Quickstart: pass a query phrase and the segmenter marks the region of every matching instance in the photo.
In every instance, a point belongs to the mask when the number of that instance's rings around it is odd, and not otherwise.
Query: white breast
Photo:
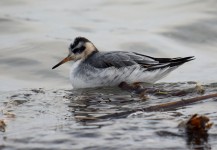
[[[79,60],[74,63],[73,64],[70,71],[70,75],[69,73],[71,83],[74,88],[79,88],[80,86],[79,85],[83,86],[82,85],[84,84],[85,85],[84,81],[79,78],[75,77],[76,72],[79,68],[78,69],[79,64],[80,66],[81,60]]]

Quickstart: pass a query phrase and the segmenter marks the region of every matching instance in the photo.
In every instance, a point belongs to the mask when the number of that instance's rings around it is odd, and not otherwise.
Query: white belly
[[[176,68],[167,68],[154,71],[145,71],[145,69],[140,67],[139,65],[132,66],[120,68],[116,68],[112,67],[103,69],[95,68],[91,66],[87,65],[83,65],[82,67],[79,66],[81,62],[82,61],[76,61],[72,66],[70,74],[70,80],[74,88],[85,88],[90,87],[111,86],[116,86],[120,84],[122,82],[132,83],[139,82],[149,83],[153,83],[160,79],[164,77],[170,72]]]

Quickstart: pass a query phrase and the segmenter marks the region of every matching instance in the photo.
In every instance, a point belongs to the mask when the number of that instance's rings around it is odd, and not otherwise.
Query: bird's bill
[[[51,68],[54,69],[63,64],[69,61],[73,60],[73,58],[69,56],[68,56],[65,58],[57,64],[56,65]]]

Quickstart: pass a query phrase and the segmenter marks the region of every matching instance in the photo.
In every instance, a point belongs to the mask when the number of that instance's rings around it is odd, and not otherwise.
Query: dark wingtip
[[[188,57],[184,57],[187,59],[195,59],[195,56],[190,56]]]
[[[188,56],[190,57],[186,57],[182,59],[183,62],[187,62],[195,59],[195,56]]]
[[[191,56],[182,58],[177,58],[172,62],[170,63],[170,67],[174,66],[178,66],[190,61],[194,60],[196,58],[194,56]]]
[[[185,57],[181,58],[181,57],[171,59],[165,58],[154,58],[157,60],[161,63],[165,63],[167,65],[162,66],[164,67],[160,66],[157,66],[157,65],[153,67],[148,68],[147,70],[151,71],[152,70],[160,69],[168,67],[174,67],[179,66],[185,63],[195,59],[195,57],[193,56],[187,56],[189,57]],[[168,62],[170,64],[167,64]]]

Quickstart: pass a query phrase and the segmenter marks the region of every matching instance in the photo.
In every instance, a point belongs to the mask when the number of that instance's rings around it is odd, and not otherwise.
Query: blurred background
[[[217,81],[217,68],[217,47],[217,0],[184,0],[180,1],[168,0],[127,0],[123,1],[115,0],[94,0],[90,1],[78,0],[39,0],[35,1],[25,0],[0,0],[0,6],[0,91],[21,89],[22,88],[71,88],[69,80],[69,72],[71,63],[63,65],[55,70],[50,69],[58,62],[67,55],[70,42],[77,36],[84,36],[93,42],[99,50],[106,51],[114,50],[135,51],[156,57],[176,57],[195,56],[196,60],[185,64],[161,81],[163,82],[196,81],[203,83],[213,82]]]

